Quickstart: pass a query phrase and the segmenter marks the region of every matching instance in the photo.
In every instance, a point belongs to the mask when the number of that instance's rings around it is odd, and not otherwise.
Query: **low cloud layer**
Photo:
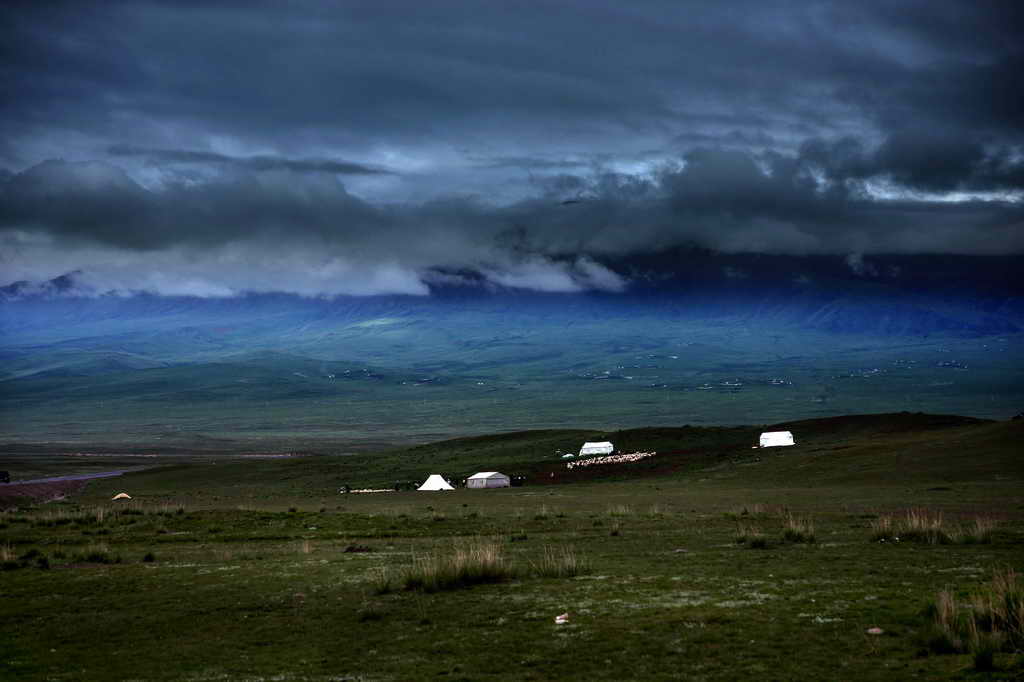
[[[693,245],[730,253],[842,254],[853,272],[869,272],[872,253],[1018,254],[1024,252],[1024,52],[1024,13],[1016,2],[908,2],[897,7],[839,2],[741,2],[695,8],[682,3],[487,3],[468,11],[464,3],[443,1],[405,6],[276,2],[202,5],[172,2],[14,3],[0,10],[10,104],[0,111],[0,263],[5,281],[45,279],[71,271],[88,290],[227,297],[248,291],[287,291],[304,295],[426,294],[438,282],[558,292],[626,290],[630,280],[611,265],[625,255]]]
[[[264,155],[241,157],[206,151],[162,149],[151,149],[122,145],[113,145],[107,151],[112,157],[141,157],[154,166],[177,164],[204,166],[227,167],[257,171],[267,171],[280,170],[302,173],[321,173],[343,175],[384,175],[393,173],[385,169],[340,160],[311,158],[295,159]]]
[[[541,291],[623,290],[628,283],[600,261],[640,252],[695,245],[719,251],[803,254],[848,253],[851,269],[863,268],[863,253],[1016,253],[1024,249],[1024,210],[1018,202],[985,200],[951,202],[911,198],[881,199],[872,196],[861,174],[841,176],[817,155],[751,155],[743,152],[701,149],[650,177],[615,174],[558,178],[532,198],[501,206],[462,197],[412,205],[375,204],[351,195],[339,179],[289,171],[225,173],[212,180],[145,189],[119,168],[106,162],[45,162],[0,182],[0,220],[5,268],[10,279],[54,276],[75,268],[96,288],[221,297],[247,291],[288,291],[305,295],[425,293],[433,272],[471,269],[495,285]]]

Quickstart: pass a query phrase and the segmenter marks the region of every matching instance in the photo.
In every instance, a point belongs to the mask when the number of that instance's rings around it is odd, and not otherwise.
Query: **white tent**
[[[510,487],[510,477],[499,472],[479,472],[468,478],[466,484],[466,488],[493,488]]]
[[[122,492],[115,495],[111,500],[131,499],[131,496],[124,492]]]
[[[787,431],[782,431],[778,432],[766,432],[761,434],[759,441],[759,447],[791,446],[795,444],[794,438],[791,432]]]
[[[440,491],[453,490],[452,486],[448,484],[442,476],[438,474],[431,474],[427,479],[417,490],[420,491]]]
[[[603,442],[585,442],[579,452],[579,456],[596,455],[611,455],[614,451],[614,445],[610,442],[605,441]]]

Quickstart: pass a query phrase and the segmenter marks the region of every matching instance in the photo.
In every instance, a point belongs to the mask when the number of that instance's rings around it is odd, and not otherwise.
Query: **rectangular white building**
[[[778,432],[766,432],[761,434],[759,440],[759,447],[763,448],[766,447],[791,446],[795,445],[795,441],[791,432],[787,431],[782,431]]]
[[[579,452],[579,456],[602,455],[611,455],[614,451],[614,445],[610,442],[605,441],[603,442],[585,442]]]

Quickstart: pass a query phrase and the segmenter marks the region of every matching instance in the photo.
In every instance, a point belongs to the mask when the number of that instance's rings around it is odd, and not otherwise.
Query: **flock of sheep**
[[[570,470],[574,468],[605,464],[626,463],[638,461],[650,457],[654,456],[658,453],[653,452],[638,452],[585,458],[578,461],[568,463],[566,466]]]

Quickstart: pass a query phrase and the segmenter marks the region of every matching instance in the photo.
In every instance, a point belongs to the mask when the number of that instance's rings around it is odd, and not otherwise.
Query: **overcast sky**
[[[74,270],[93,288],[209,296],[276,290],[308,294],[424,293],[438,269],[475,269],[493,283],[545,291],[622,290],[629,282],[601,264],[614,256],[691,244],[732,252],[849,254],[853,263],[878,253],[1022,253],[1024,243],[1024,3],[1013,1],[797,2],[570,1],[168,2],[7,2],[0,10],[0,71],[4,82],[0,124],[0,281],[48,278]]]

